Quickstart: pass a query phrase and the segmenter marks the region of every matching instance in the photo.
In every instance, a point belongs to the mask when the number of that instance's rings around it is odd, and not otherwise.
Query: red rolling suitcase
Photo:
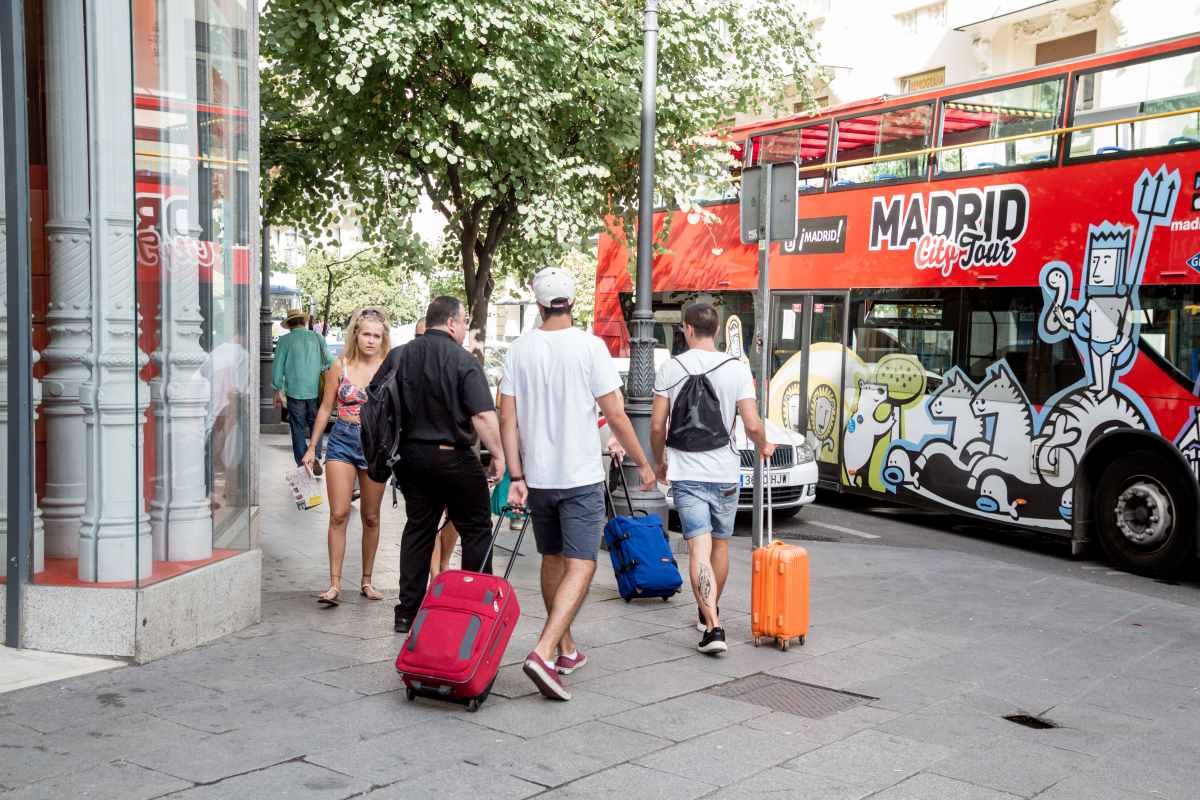
[[[422,696],[463,704],[471,712],[476,711],[489,695],[506,648],[520,615],[519,601],[508,580],[529,522],[527,514],[503,577],[455,569],[442,573],[431,584],[396,661],[396,668],[404,680],[408,701]],[[491,544],[493,549],[507,514],[502,512],[493,534]],[[506,505],[503,512],[524,510]]]

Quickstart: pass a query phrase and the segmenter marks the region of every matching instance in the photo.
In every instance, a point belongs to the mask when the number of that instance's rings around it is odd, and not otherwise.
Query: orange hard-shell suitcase
[[[804,548],[773,540],[769,470],[764,464],[763,477],[766,487],[767,524],[764,532],[765,546],[753,550],[752,599],[751,627],[754,644],[758,646],[760,638],[773,639],[781,650],[786,650],[791,639],[798,639],[803,646],[809,627],[809,564],[808,553]]]

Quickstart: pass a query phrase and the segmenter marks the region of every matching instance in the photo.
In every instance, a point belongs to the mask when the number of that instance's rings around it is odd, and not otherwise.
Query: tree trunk
[[[326,294],[324,303],[322,329],[322,335],[327,337],[329,326],[329,318],[331,311],[332,296],[334,288],[334,277],[332,269],[326,266],[328,277]]]

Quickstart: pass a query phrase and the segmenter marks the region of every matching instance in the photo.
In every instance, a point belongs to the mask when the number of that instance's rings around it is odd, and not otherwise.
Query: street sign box
[[[756,244],[766,235],[767,225],[766,213],[770,214],[770,241],[790,241],[795,239],[797,230],[797,212],[796,208],[798,165],[794,163],[769,164],[764,167],[750,167],[743,171],[741,181],[740,220],[741,240],[743,244]]]

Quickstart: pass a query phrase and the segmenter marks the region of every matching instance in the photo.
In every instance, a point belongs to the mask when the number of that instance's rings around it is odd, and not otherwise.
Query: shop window
[[[838,167],[835,172],[833,186],[837,187],[925,177],[926,157],[924,153],[915,153],[928,145],[933,112],[932,103],[841,120],[837,124],[836,142],[838,163],[874,159],[869,162]]]
[[[1166,147],[1186,147],[1200,145],[1200,112],[1170,113],[1200,107],[1200,53],[1189,52],[1137,63],[1118,65],[1076,78],[1073,102],[1073,125],[1114,123],[1070,134],[1069,154],[1070,158],[1114,156],[1126,153]],[[1137,116],[1167,114],[1161,118],[1132,121]]]
[[[1017,139],[1012,141],[992,142],[988,140],[1017,136],[1024,136],[1054,129],[1061,115],[1064,86],[1064,78],[1056,78],[1036,83],[944,101],[942,118],[941,145],[953,148],[938,151],[938,172],[944,174],[1055,162],[1057,155],[1057,137],[1051,135]]]
[[[1031,402],[1041,404],[1058,392],[1083,378],[1084,373],[1075,348],[1069,339],[1050,345],[1038,336],[1038,322],[1043,303],[1040,289],[987,289],[967,291],[968,321],[965,371],[972,380],[978,383],[985,379],[989,368],[1003,359],[1017,378]]]

